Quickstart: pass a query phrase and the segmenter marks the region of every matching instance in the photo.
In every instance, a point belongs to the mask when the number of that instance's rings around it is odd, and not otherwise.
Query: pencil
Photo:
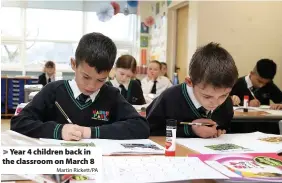
[[[199,123],[185,122],[180,122],[180,124],[194,125],[201,126],[209,126],[210,127],[215,125],[204,123]]]
[[[61,107],[57,101],[55,101],[55,103],[58,108],[63,115],[66,119],[68,122],[72,124],[72,122],[64,111]]]
[[[251,88],[248,88],[250,92],[254,98],[255,99],[257,100],[254,94],[250,89]]]

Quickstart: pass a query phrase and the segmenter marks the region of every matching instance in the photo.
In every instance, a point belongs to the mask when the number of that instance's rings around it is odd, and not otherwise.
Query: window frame
[[[23,22],[21,33],[21,36],[5,36],[1,35],[1,46],[3,43],[10,44],[19,44],[20,46],[20,63],[18,64],[6,64],[1,63],[1,70],[4,71],[22,71],[22,74],[25,75],[27,70],[28,71],[33,71],[38,72],[42,71],[42,68],[35,67],[31,70],[32,64],[27,64],[27,59],[26,42],[31,41],[35,41],[35,39],[25,37],[25,33],[27,29],[27,13],[27,8],[23,7],[20,7],[21,11],[21,22]],[[136,21],[131,25],[133,30],[133,41],[124,41],[112,40],[116,43],[117,49],[122,49],[129,50],[129,54],[130,54],[136,57],[137,62],[139,62],[138,55],[138,51],[139,47],[137,46],[138,38],[138,27],[140,20],[140,16],[136,15]],[[42,42],[65,43],[72,43],[76,44],[78,43],[78,39],[77,42],[68,40],[62,40],[36,39],[37,42]],[[67,64],[59,64],[59,67],[57,69],[58,72],[74,72],[71,68],[69,63]],[[82,14],[83,14],[82,19],[82,27],[81,27],[83,36],[85,33],[86,35],[87,12],[83,11]],[[1,7],[4,8],[6,7]]]

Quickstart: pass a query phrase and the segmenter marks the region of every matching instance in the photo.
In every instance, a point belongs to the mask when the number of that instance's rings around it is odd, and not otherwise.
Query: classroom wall
[[[224,2],[216,1],[214,2],[197,2],[197,46],[202,45],[212,41],[219,42],[224,47],[230,51],[235,60],[237,67],[238,67],[240,76],[248,74],[258,60],[265,57],[273,59],[278,64],[278,72],[274,81],[282,90],[282,2],[252,2],[254,1],[246,2]]]

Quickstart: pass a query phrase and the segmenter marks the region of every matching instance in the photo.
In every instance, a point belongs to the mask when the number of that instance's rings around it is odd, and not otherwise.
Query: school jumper
[[[56,106],[55,101],[59,103],[65,112],[73,123],[82,126],[91,127],[91,138],[110,139],[139,139],[148,138],[149,134],[149,125],[145,118],[141,117],[136,111],[120,94],[116,88],[105,85],[103,85],[100,89],[85,100],[84,95],[79,90],[74,80],[68,81],[61,80],[59,81],[52,82],[44,87],[22,111],[11,119],[11,129],[25,135],[36,138],[47,138],[62,139],[62,131],[63,125],[68,123],[66,119]]]
[[[142,105],[146,103],[144,98],[142,89],[138,82],[139,81],[133,80],[129,80],[131,81],[127,84],[122,85],[118,83],[118,82],[115,77],[114,79],[106,82],[109,86],[112,86],[119,89],[121,93],[121,94],[130,104],[135,105]]]
[[[185,83],[181,83],[183,84],[176,85],[169,88],[165,91],[149,105],[146,112],[147,114],[147,119],[149,122],[152,136],[164,136],[166,133],[166,119],[173,119],[178,121],[177,129],[177,137],[197,137],[193,131],[190,125],[183,125],[179,122],[191,122],[194,120],[202,118],[209,118],[216,122],[220,129],[230,130],[230,123],[234,113],[231,99],[228,97],[224,103],[217,108],[212,112],[207,113],[205,110],[203,114],[203,108],[195,98],[192,88]]]
[[[251,81],[249,77],[249,75],[248,75],[238,79],[238,80],[232,89],[230,96],[235,95],[239,97],[241,101],[240,105],[243,105],[244,96],[246,95],[249,96],[249,100],[253,100],[254,98],[250,91],[251,90],[255,96],[257,100],[259,100],[262,106],[263,105],[269,105],[271,100],[275,103],[282,103],[282,93],[281,91],[272,81],[261,88],[255,89],[257,88],[254,88]]]

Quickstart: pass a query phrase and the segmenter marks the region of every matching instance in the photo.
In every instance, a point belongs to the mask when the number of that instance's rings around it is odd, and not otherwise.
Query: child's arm
[[[147,120],[143,117],[135,110],[133,106],[126,101],[118,91],[117,90],[116,97],[116,106],[113,106],[113,108],[110,112],[111,119],[115,121],[114,123],[100,126],[98,127],[91,127],[91,138],[110,139],[145,139],[149,137],[150,131],[149,126]]]
[[[33,99],[19,114],[11,119],[11,130],[12,130],[30,137],[39,138],[52,138],[61,139],[61,133],[63,125],[58,123],[54,121],[45,121],[46,115],[50,114],[50,109],[53,103],[54,106],[55,98],[54,94],[55,90],[54,84],[50,84],[45,86]]]
[[[136,105],[141,105],[146,104],[145,97],[144,99],[143,91],[140,84],[139,85],[138,81],[135,80],[134,83],[136,86],[135,85],[137,94],[136,96],[138,96],[138,102],[137,100]]]
[[[165,96],[171,93],[163,93],[151,103],[148,107],[146,112],[147,114],[147,119],[150,125],[151,134],[154,135],[160,136],[165,136],[166,134],[166,120],[169,119],[174,119],[169,116],[173,116],[174,115],[170,113],[174,111],[170,111],[166,110],[166,106],[168,106],[169,105],[166,100],[165,98],[169,96]],[[177,137],[195,137],[195,135],[190,125],[178,125],[177,128]]]
[[[226,130],[226,132],[230,131],[231,121],[233,119],[234,113],[232,100],[229,96],[224,103],[217,109],[214,111],[215,115],[212,115],[212,120],[216,122],[218,125],[219,129],[224,130]],[[213,117],[214,116],[216,117]]]
[[[271,100],[275,103],[282,103],[282,91],[273,83],[271,83],[270,86],[271,87],[270,92],[270,96]]]

